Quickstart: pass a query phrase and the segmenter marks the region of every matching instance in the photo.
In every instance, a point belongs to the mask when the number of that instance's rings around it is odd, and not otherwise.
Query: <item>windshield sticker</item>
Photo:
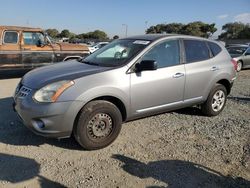
[[[150,43],[150,41],[138,40],[137,40],[132,43],[137,44],[139,44],[146,45]]]

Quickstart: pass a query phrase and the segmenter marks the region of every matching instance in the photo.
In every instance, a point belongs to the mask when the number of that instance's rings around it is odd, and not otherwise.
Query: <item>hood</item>
[[[73,60],[73,61],[60,62],[60,63],[55,64],[35,69],[27,73],[22,79],[22,84],[32,89],[39,89],[43,87],[48,84],[58,81],[65,80],[72,80],[85,76],[98,73],[101,72],[112,69],[113,68],[107,67],[103,67],[92,65],[90,65]]]
[[[76,44],[66,43],[58,43],[58,46],[59,44],[61,50],[64,51],[73,51],[71,50],[76,51],[76,50],[83,51],[89,51],[88,47],[85,45]]]

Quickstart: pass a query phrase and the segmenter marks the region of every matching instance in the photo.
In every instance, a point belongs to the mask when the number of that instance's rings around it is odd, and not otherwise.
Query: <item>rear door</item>
[[[53,49],[51,45],[46,44],[44,34],[40,32],[23,31],[22,36],[23,39],[21,44],[22,58],[22,62],[24,66],[28,68],[32,68],[52,63],[54,58],[54,53]]]
[[[0,46],[0,70],[13,69],[22,67],[21,59],[20,44],[20,39],[19,41],[20,36],[18,31],[6,30],[2,32],[3,33]]]
[[[207,41],[192,39],[184,39],[183,41],[185,52],[185,60],[186,80],[185,87],[184,100],[192,102],[192,101],[196,102],[199,101],[204,100],[204,96],[206,93],[208,87],[213,78],[216,76],[217,72],[220,69],[219,64],[219,60],[218,63],[215,57],[213,60],[209,59],[213,56],[212,55],[208,47]]]

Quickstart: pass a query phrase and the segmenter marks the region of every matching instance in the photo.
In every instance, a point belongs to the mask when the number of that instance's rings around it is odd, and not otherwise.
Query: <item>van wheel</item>
[[[227,98],[227,92],[226,87],[220,84],[216,84],[214,88],[211,91],[206,101],[206,102],[201,105],[201,109],[204,115],[211,116],[215,116],[219,114],[223,109],[225,106]]]
[[[116,139],[120,132],[121,128],[122,121],[122,117],[121,113],[117,107],[112,103],[107,101],[101,100],[97,100],[88,103],[81,111],[78,120],[74,129],[74,136],[77,141],[84,149],[91,150],[100,149],[105,147],[109,145]]]

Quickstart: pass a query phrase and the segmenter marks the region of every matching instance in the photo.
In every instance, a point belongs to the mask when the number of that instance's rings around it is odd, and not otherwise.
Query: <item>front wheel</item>
[[[121,128],[122,120],[122,116],[119,110],[114,104],[107,101],[99,100],[95,100],[97,101],[92,101],[87,104],[81,111],[77,122],[76,127],[74,127],[74,134],[75,138],[80,145],[85,149],[89,150],[100,149],[105,147],[109,145],[116,139],[120,132]]]
[[[204,114],[208,116],[215,116],[219,114],[224,108],[226,103],[227,97],[227,92],[226,87],[220,84],[216,84],[214,88],[211,91],[205,103],[201,105],[201,109],[203,113]]]

